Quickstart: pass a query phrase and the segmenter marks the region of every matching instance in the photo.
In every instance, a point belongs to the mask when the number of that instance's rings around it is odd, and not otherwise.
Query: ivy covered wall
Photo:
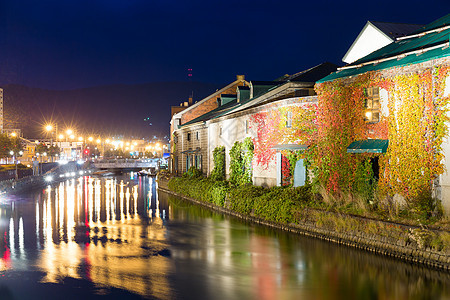
[[[301,102],[301,98],[291,98],[288,103],[282,101],[266,106],[258,112],[249,115],[250,127],[254,133],[253,137],[254,149],[254,171],[255,183],[258,183],[258,177],[262,185],[276,186],[276,151],[273,147],[277,145],[288,144],[310,145],[313,144],[317,129],[315,124],[316,120],[316,97],[308,97]],[[286,158],[290,151],[282,151],[284,159],[284,172],[282,172],[284,183],[288,185],[291,174],[289,173],[290,165]],[[302,159],[306,154],[301,155]]]
[[[349,78],[338,79],[316,85],[317,97],[294,98],[279,100],[216,120],[209,125],[209,146],[211,151],[218,146],[225,146],[227,157],[227,175],[229,179],[231,162],[228,154],[235,141],[242,141],[247,137],[251,137],[254,146],[253,167],[253,182],[257,185],[267,185],[272,186],[276,184],[275,146],[285,144],[299,144],[309,146],[306,150],[300,153],[284,150],[284,172],[287,177],[294,162],[290,162],[293,157],[305,159],[308,166],[310,181],[317,190],[321,189],[338,197],[363,191],[364,184],[374,175],[370,162],[379,162],[377,193],[383,197],[399,195],[408,203],[414,203],[415,199],[424,191],[431,191],[440,185],[439,178],[446,174],[445,150],[442,145],[448,134],[449,93],[445,93],[450,71],[450,58],[441,59],[420,64],[367,73]],[[353,141],[366,139],[380,139],[389,140],[389,146],[385,154],[347,154],[347,148]],[[365,121],[368,92],[372,88],[379,88],[380,98],[379,121],[370,123]],[[450,175],[449,177],[449,195],[450,197]],[[450,156],[450,142],[448,151]]]
[[[340,79],[315,85],[319,100],[317,111],[317,137],[312,156],[313,167],[317,184],[322,185],[327,191],[336,195],[352,190],[357,179],[355,171],[367,155],[346,154],[346,148],[352,141],[370,138],[389,139],[389,146],[386,154],[380,156],[380,177],[378,185],[381,193],[386,196],[400,195],[410,204],[420,193],[433,188],[433,183],[445,169],[442,148],[443,139],[449,132],[446,124],[449,98],[444,96],[445,80],[448,76],[450,61],[444,59],[436,66],[430,63],[363,74],[350,79]],[[387,109],[382,109],[379,123],[372,124],[364,122],[365,100],[365,90],[371,87],[379,87],[388,92]]]

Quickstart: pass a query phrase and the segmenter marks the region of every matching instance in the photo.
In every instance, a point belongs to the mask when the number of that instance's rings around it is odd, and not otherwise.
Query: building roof
[[[336,65],[329,63],[323,63],[301,72],[296,73],[292,75],[288,75],[288,77],[294,79],[293,81],[284,79],[284,76],[278,80],[272,81],[251,81],[253,89],[257,89],[256,94],[254,91],[254,98],[239,99],[239,103],[236,95],[221,95],[224,97],[233,97],[232,101],[228,102],[217,108],[179,126],[179,128],[201,122],[205,122],[234,112],[242,108],[246,105],[256,105],[261,97],[265,94],[273,90],[281,87],[292,82],[299,83],[303,77],[308,84],[310,79],[318,79],[328,74],[334,70],[336,70]],[[237,89],[244,91],[248,91],[250,89],[246,86],[239,86]],[[311,82],[317,81],[315,80]]]
[[[236,107],[239,103],[238,104],[236,97],[234,100],[229,102],[225,104],[194,119],[179,126],[179,128],[181,128],[200,122],[205,122],[209,120],[219,116],[231,110]]]
[[[409,34],[420,29],[420,28],[424,26],[423,24],[414,24],[394,23],[370,21],[369,22],[371,23],[386,35],[392,39],[392,41],[399,37],[408,35]]]
[[[447,15],[428,24],[423,26],[419,29],[417,31],[413,32],[413,34],[417,34],[425,32],[431,30],[439,28],[450,25],[450,14],[447,14]]]
[[[410,24],[392,23],[368,21],[367,22],[343,57],[342,61],[346,63],[352,63],[357,60],[393,42],[398,37],[407,35],[416,30],[420,29],[422,25]]]
[[[393,42],[380,49],[375,51],[360,59],[337,70],[338,71],[323,78],[318,82],[325,82],[340,78],[357,75],[371,71],[379,70],[419,63],[438,58],[445,57],[450,55],[449,41],[450,35],[450,14],[449,14],[433,22],[406,36],[398,38]]]
[[[315,66],[311,68],[297,73],[292,75],[286,75],[288,76],[284,79],[288,81],[301,82],[315,82],[335,71],[337,70],[338,66],[334,64],[329,62],[326,62]]]
[[[201,100],[188,107],[184,110],[176,114],[176,115],[181,114],[183,114],[202,104],[208,100],[214,97],[216,97],[220,95],[227,90],[235,85],[237,85],[241,83],[248,84],[248,83],[241,75],[237,75],[237,79],[219,90],[217,90],[213,93]]]

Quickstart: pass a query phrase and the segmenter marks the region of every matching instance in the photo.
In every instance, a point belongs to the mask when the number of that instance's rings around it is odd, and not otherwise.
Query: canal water
[[[248,223],[204,209],[162,192],[157,192],[154,178],[125,175],[113,177],[82,177],[51,185],[45,188],[21,195],[3,196],[0,201],[0,299],[264,299],[450,299],[450,274],[398,261],[377,255]]]

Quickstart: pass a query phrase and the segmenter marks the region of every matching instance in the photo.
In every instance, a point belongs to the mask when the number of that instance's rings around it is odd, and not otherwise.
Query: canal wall
[[[409,262],[439,269],[450,270],[450,249],[445,247],[440,250],[442,239],[450,239],[450,235],[448,231],[437,228],[427,228],[367,218],[334,212],[315,209],[307,209],[296,212],[298,223],[282,224],[269,221],[256,217],[242,214],[221,206],[187,197],[169,190],[168,185],[168,178],[158,177],[158,190],[181,197],[191,202],[219,212],[237,217],[243,220],[280,229],[291,232],[320,239],[338,244],[352,247]]]

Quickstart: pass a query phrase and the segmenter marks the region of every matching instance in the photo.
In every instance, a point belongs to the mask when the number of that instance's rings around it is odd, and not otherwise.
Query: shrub
[[[219,206],[223,206],[225,199],[227,191],[227,186],[226,182],[218,182],[202,177],[190,178],[188,176],[184,177],[175,177],[171,179],[168,184],[169,189],[173,191],[192,198],[202,201],[212,203]]]
[[[311,188],[307,186],[292,188],[294,187],[275,187],[268,189],[262,187],[250,185],[238,186],[229,188],[227,181],[216,181],[205,178],[190,178],[186,176],[181,178],[172,178],[168,185],[169,189],[176,192],[195,199],[212,203],[218,206],[224,206],[225,199],[228,195],[231,210],[247,215],[253,215],[271,221],[283,223],[290,223],[294,221],[294,215],[296,210],[311,204],[312,200]]]
[[[182,175],[182,177],[187,178],[199,178],[203,176],[201,171],[194,166],[191,166],[187,172]]]
[[[311,200],[311,192],[309,186],[295,188],[291,187],[273,187],[266,193],[255,199],[254,206],[255,212],[254,210],[254,215],[268,220],[283,223],[290,223],[294,221],[294,211],[309,203]]]
[[[231,209],[237,212],[249,215],[252,213],[255,198],[256,198],[262,195],[266,192],[266,189],[257,186],[247,185],[245,186],[237,187],[230,189],[229,193],[230,205],[230,209]]]

